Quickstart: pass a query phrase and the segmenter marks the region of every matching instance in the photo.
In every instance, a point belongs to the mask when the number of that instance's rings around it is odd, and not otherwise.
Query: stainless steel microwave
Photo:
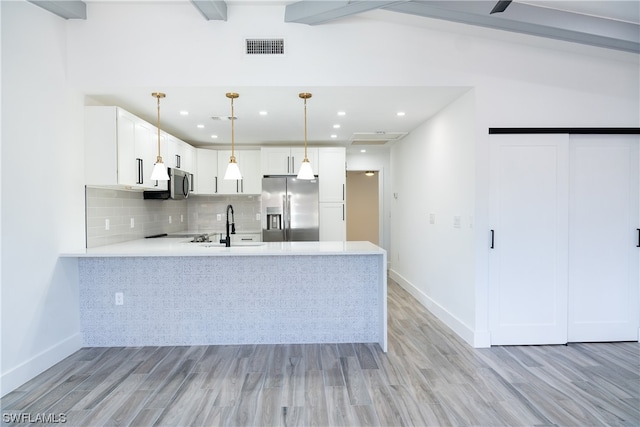
[[[187,199],[190,193],[193,189],[193,175],[180,169],[172,168],[168,168],[169,179],[168,186],[168,190],[156,191],[144,191],[144,199],[171,199],[180,200]]]

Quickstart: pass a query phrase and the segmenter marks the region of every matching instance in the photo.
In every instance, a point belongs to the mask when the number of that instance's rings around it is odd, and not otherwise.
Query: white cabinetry
[[[152,181],[150,177],[157,154],[157,128],[150,124],[118,107],[106,106],[85,107],[85,181],[86,185],[107,186],[113,186],[143,189],[166,189],[167,183],[163,182]]]
[[[169,134],[165,134],[168,141],[168,155],[166,160],[163,159],[167,165],[167,167],[180,169],[190,173],[194,173],[196,168],[196,159],[195,148],[189,144]]]
[[[346,219],[345,204],[343,203],[331,202],[321,202],[319,205],[319,241],[346,241]]]
[[[262,239],[262,237],[260,233],[236,233],[238,234],[234,234],[230,235],[232,244],[236,243],[260,242]]]
[[[263,147],[261,150],[261,159],[262,175],[296,175],[304,158],[304,147]],[[318,175],[318,148],[311,148],[307,147],[307,157],[311,164],[314,174]]]
[[[260,150],[235,150],[235,156],[239,166],[243,179],[241,180],[223,180],[231,154],[231,150],[218,150],[218,170],[219,174],[218,185],[218,194],[261,194],[262,180],[260,161]]]
[[[205,195],[211,195],[218,194],[218,152],[214,150],[204,149],[196,149],[196,160],[197,166],[195,170],[195,174],[194,181],[196,194]]]
[[[346,241],[346,209],[345,205],[346,195],[346,153],[344,148],[338,147],[327,148],[321,147],[318,152],[319,200],[319,229],[321,241],[333,240]]]

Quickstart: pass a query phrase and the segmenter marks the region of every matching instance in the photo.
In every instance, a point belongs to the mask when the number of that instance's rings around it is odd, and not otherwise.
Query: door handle
[[[187,198],[189,194],[189,180],[188,175],[185,175],[183,178],[182,188],[184,197]]]
[[[640,227],[638,230],[637,228],[638,234],[638,242],[636,246],[637,247],[639,247],[640,249]]]
[[[495,232],[492,228],[490,231],[491,241],[490,249],[494,249],[495,248],[494,244]]]
[[[143,160],[140,158],[136,158],[137,168],[137,174],[138,172],[137,180],[136,184],[143,184]]]

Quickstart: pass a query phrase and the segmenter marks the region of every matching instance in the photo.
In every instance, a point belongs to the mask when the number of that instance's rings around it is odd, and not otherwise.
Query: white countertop
[[[343,242],[339,241],[321,242],[266,242],[236,243],[228,248],[216,243],[191,243],[189,238],[183,238],[163,237],[165,238],[141,239],[132,241],[69,252],[60,255],[64,257],[159,257],[182,256],[188,257],[195,256],[267,256],[290,255],[370,255],[387,253],[383,249],[367,241],[355,241]]]

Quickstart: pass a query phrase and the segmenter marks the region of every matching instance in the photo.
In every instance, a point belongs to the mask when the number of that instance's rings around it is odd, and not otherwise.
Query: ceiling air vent
[[[373,132],[354,132],[350,139],[352,145],[383,145],[390,142],[396,141],[407,135],[407,132],[396,132],[377,131]]]
[[[246,44],[246,48],[245,53],[248,55],[280,55],[284,54],[284,39],[279,38],[277,39],[245,39]]]

